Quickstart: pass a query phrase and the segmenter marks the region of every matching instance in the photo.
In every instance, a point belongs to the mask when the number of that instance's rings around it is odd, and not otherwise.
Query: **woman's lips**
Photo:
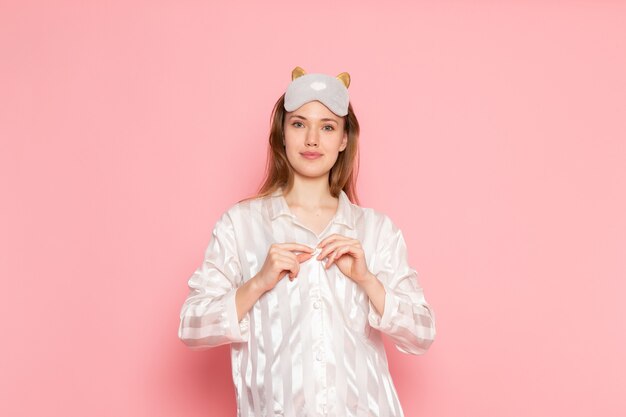
[[[316,159],[322,156],[322,154],[316,153],[301,153],[302,156],[308,159]]]

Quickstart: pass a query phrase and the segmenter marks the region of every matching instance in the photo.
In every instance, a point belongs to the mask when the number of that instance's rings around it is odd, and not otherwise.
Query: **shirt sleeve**
[[[203,262],[188,280],[189,293],[181,308],[178,335],[181,340],[193,350],[202,350],[221,345],[231,343],[247,342],[249,338],[249,312],[238,322],[235,297],[238,286],[242,283],[241,265],[238,256],[234,227],[230,215],[226,211],[218,220],[214,227],[210,241],[205,251]]]
[[[391,232],[384,234],[388,237],[381,239],[377,253],[377,259],[374,274],[384,286],[386,292],[384,310],[382,315],[378,313],[370,299],[368,320],[371,327],[384,333],[392,339],[397,349],[403,353],[417,355],[424,354],[433,342],[436,333],[434,309],[426,302],[423,290],[418,281],[416,271],[408,264],[407,248],[402,232],[389,220],[387,226]]]

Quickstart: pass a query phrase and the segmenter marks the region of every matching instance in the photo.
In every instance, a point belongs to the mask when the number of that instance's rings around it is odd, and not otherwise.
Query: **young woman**
[[[257,195],[237,203],[221,215],[215,226],[202,263],[188,281],[190,291],[180,313],[179,338],[194,351],[230,343],[233,381],[236,393],[238,417],[303,416],[404,416],[389,370],[382,335],[386,334],[400,352],[417,355],[425,353],[435,338],[435,317],[417,280],[417,272],[408,264],[406,244],[401,231],[384,213],[358,205],[355,189],[359,126],[348,97],[349,75],[308,74],[297,66],[292,72],[292,81],[274,107],[269,142],[267,176]]]

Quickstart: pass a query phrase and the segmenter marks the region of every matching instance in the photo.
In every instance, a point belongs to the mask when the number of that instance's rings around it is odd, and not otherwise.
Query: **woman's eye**
[[[335,130],[334,126],[330,125],[326,125],[325,124],[324,129],[328,131],[332,131]],[[293,121],[292,126],[297,127],[303,126],[304,125],[300,122],[294,122]]]

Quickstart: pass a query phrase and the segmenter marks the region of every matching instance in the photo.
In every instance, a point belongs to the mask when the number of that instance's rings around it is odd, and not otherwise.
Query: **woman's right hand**
[[[257,278],[261,287],[264,291],[268,291],[274,288],[277,283],[281,280],[287,270],[291,282],[298,275],[300,268],[300,263],[305,261],[311,258],[315,249],[308,246],[296,243],[275,243],[270,246],[267,256],[261,269],[257,274]],[[295,252],[302,252],[297,254]]]

